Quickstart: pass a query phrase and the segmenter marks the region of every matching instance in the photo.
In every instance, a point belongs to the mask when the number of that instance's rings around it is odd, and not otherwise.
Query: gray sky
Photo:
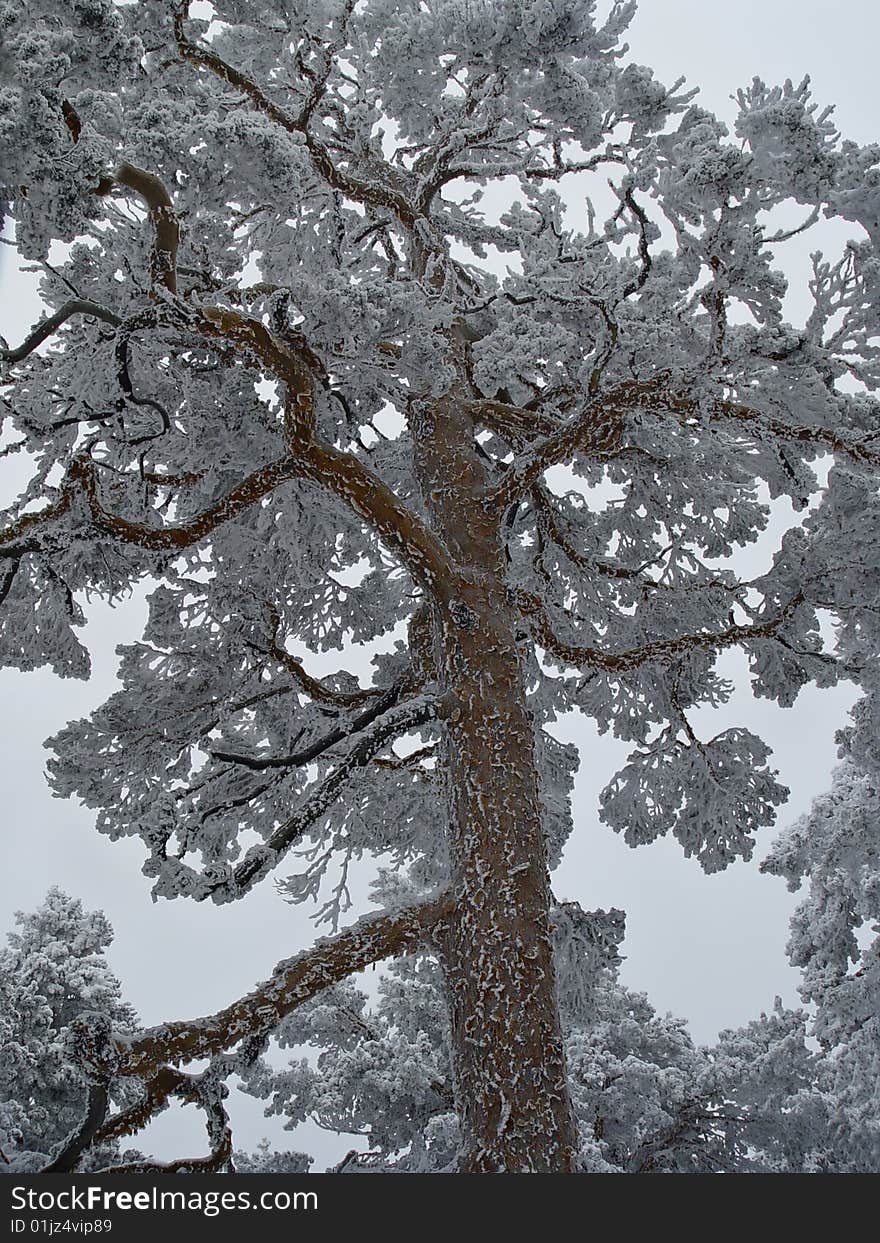
[[[315,935],[307,910],[283,904],[268,882],[240,903],[218,908],[181,901],[152,904],[147,880],[139,874],[144,850],[139,842],[111,843],[93,830],[91,814],[69,801],[52,800],[43,778],[44,740],[69,720],[84,715],[114,690],[115,645],[137,637],[143,617],[142,598],[123,607],[92,607],[85,641],[93,656],[94,674],[89,684],[59,680],[44,669],[28,675],[0,672],[0,759],[4,769],[5,866],[0,877],[0,931],[10,928],[15,909],[33,909],[53,882],[108,914],[117,933],[110,959],[145,1023],[193,1016],[220,1007],[267,976],[276,961],[311,943]],[[696,1040],[711,1040],[721,1027],[741,1024],[772,1004],[776,994],[795,1004],[797,977],[784,960],[788,918],[796,899],[777,878],[761,877],[756,869],[775,832],[766,831],[753,864],[740,864],[709,878],[669,840],[633,852],[597,820],[597,796],[629,749],[599,736],[590,724],[572,716],[559,724],[557,735],[580,745],[583,763],[573,802],[577,832],[553,881],[557,897],[578,899],[585,907],[624,907],[628,917],[624,981],[648,993],[655,1007],[688,1017]],[[650,65],[667,84],[682,74],[701,89],[701,103],[729,119],[735,110],[728,97],[757,74],[771,83],[810,74],[819,104],[836,103],[838,125],[845,136],[867,143],[877,136],[876,51],[880,20],[872,0],[844,0],[832,8],[818,0],[742,0],[724,5],[698,0],[644,0],[629,36],[632,59]],[[749,727],[772,744],[781,780],[793,790],[780,825],[807,809],[812,798],[827,787],[835,756],[833,732],[843,724],[854,692],[845,686],[831,691],[804,690],[790,711],[752,700],[746,689],[702,726],[715,732],[731,723]],[[0,332],[16,344],[40,314],[31,278],[17,275],[6,247],[0,249]],[[204,1149],[202,1122],[191,1113],[165,1115],[154,1127],[153,1151],[172,1155]],[[232,1094],[237,1146],[250,1148],[264,1134],[285,1145],[278,1123],[260,1117],[260,1105]],[[317,1170],[352,1146],[311,1128],[289,1143],[318,1153]],[[746,688],[744,660],[726,656],[728,675]],[[766,540],[748,562],[750,569],[772,550]],[[11,478],[0,471],[0,500],[6,504]],[[796,276],[803,272],[808,242],[795,265]],[[854,228],[832,234],[835,245]]]

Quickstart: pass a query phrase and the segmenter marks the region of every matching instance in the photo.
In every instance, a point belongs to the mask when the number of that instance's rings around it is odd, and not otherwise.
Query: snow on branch
[[[17,348],[0,348],[0,361],[12,364],[19,362],[27,357],[71,318],[80,314],[93,317],[116,327],[123,321],[118,316],[107,308],[87,299],[75,298],[67,301],[55,312],[39,322]]]
[[[231,1049],[245,1039],[270,1033],[286,1015],[322,990],[383,959],[409,953],[436,935],[453,902],[446,892],[426,902],[390,912],[366,916],[334,937],[321,938],[311,948],[279,963],[268,981],[213,1015],[192,1020],[164,1023],[132,1037],[115,1035],[103,1046],[88,1050],[96,1073],[109,1068],[113,1074],[150,1078],[168,1063],[186,1063]],[[89,1045],[89,1031],[82,1031],[85,1045]]]
[[[233,1143],[228,1118],[222,1104],[223,1078],[237,1068],[237,1057],[222,1056],[228,1049],[255,1047],[291,1012],[328,987],[381,960],[406,954],[440,936],[443,923],[453,904],[446,892],[420,904],[364,917],[334,937],[320,939],[311,948],[277,964],[270,979],[220,1011],[206,1017],[161,1024],[132,1036],[112,1032],[101,1016],[90,1014],[74,1020],[68,1030],[80,1062],[92,1079],[86,1118],[42,1172],[72,1171],[87,1148],[136,1133],[174,1097],[197,1104],[206,1114],[211,1150],[206,1157],[181,1159],[168,1164],[140,1162],[112,1167],[114,1173],[213,1171],[229,1162]],[[114,1077],[143,1079],[140,1095],[133,1103],[108,1118],[106,1083]],[[201,1075],[186,1074],[178,1066],[203,1058],[213,1059]]]
[[[403,691],[406,684],[399,682],[388,688],[364,711],[349,721],[339,725],[301,751],[282,756],[251,756],[213,749],[210,753],[212,757],[219,760],[242,765],[256,771],[262,771],[272,768],[301,767],[317,759],[337,743],[369,726],[395,703]]]
[[[198,901],[210,896],[217,903],[239,898],[270,871],[318,818],[326,812],[355,772],[366,765],[380,750],[408,730],[436,718],[441,704],[436,698],[420,697],[388,711],[374,720],[382,701],[351,722],[348,731],[341,727],[329,736],[336,741],[355,728],[358,721],[371,720],[372,725],[315,790],[302,803],[293,815],[274,830],[264,843],[251,848],[237,866],[220,879],[206,880],[199,878],[193,881],[193,895]],[[214,757],[261,768],[287,766],[297,761],[298,756],[286,757],[279,761],[246,759],[226,753],[213,752]],[[321,752],[326,751],[331,744],[324,738]],[[398,695],[400,688],[392,687],[388,694]]]
[[[646,380],[625,380],[603,394],[596,394],[584,409],[525,450],[510,466],[500,481],[490,503],[502,513],[526,492],[550,466],[567,463],[578,452],[600,460],[607,459],[627,449],[622,434],[624,415],[637,410],[671,414],[686,422],[707,415],[709,419],[724,419],[752,425],[761,433],[786,441],[815,445],[874,468],[880,467],[880,451],[856,439],[843,436],[829,429],[789,423],[735,401],[726,400],[702,401],[669,388],[670,373],[660,372]],[[488,422],[492,417],[518,431],[526,422],[499,403],[475,403],[475,408]]]
[[[416,211],[401,193],[390,185],[365,181],[343,171],[334,164],[327,148],[307,127],[320,95],[311,94],[299,116],[292,116],[270,100],[252,79],[226,62],[211,50],[193,43],[186,34],[184,25],[192,0],[183,0],[175,12],[174,21],[175,38],[180,55],[192,64],[210,71],[235,90],[245,95],[260,112],[289,132],[302,135],[316,172],[332,187],[355,201],[372,207],[391,211],[406,228],[413,229],[417,218]]]
[[[83,497],[97,527],[120,540],[156,552],[180,551],[194,544],[268,495],[281,484],[304,475],[301,464],[291,457],[286,457],[259,468],[235,486],[222,498],[182,525],[153,526],[130,520],[106,510],[100,496],[95,463],[86,455],[79,455],[71,462],[57,500],[37,512],[23,514],[0,532],[0,558],[19,560],[25,553],[35,551],[39,546],[40,537],[49,534],[57,521],[68,513],[76,500]]]
[[[529,619],[535,638],[547,652],[571,667],[604,670],[614,673],[625,673],[650,661],[664,661],[691,650],[713,651],[761,638],[772,638],[804,600],[800,591],[792,597],[778,615],[770,620],[749,625],[734,625],[717,632],[702,632],[655,640],[639,647],[614,653],[591,647],[568,644],[556,635],[539,598],[520,590],[517,594],[517,602],[524,616]]]
[[[634,409],[655,407],[662,386],[668,378],[664,373],[645,380],[627,380],[592,400],[579,414],[565,422],[514,461],[500,481],[491,503],[502,512],[527,491],[550,466],[566,462],[577,452],[601,459],[622,449],[622,427],[624,415]]]

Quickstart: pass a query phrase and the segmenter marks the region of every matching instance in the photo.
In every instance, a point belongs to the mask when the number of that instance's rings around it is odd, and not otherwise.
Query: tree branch
[[[385,693],[381,687],[371,687],[352,692],[338,691],[328,687],[311,675],[294,655],[283,648],[273,639],[270,645],[263,653],[275,661],[291,674],[302,691],[312,700],[341,708],[352,708],[360,706],[375,699]]]
[[[167,1063],[185,1063],[230,1049],[246,1038],[271,1032],[287,1014],[326,988],[382,959],[408,953],[432,938],[451,909],[452,901],[447,893],[426,902],[393,912],[364,917],[335,937],[320,939],[313,947],[277,965],[269,981],[215,1014],[189,1021],[162,1024],[133,1037],[115,1036],[105,1055],[116,1074],[151,1078]]]
[[[502,478],[489,504],[502,513],[529,488],[551,466],[566,462],[578,451],[600,459],[622,448],[622,421],[626,413],[638,408],[656,408],[658,391],[667,377],[665,373],[642,381],[625,380],[605,394],[594,397],[578,415],[568,420],[514,461]]]
[[[201,308],[194,322],[205,335],[218,336],[236,346],[252,350],[270,370],[284,381],[293,395],[292,409],[296,412],[287,429],[290,448],[298,454],[298,474],[322,485],[343,500],[370,524],[397,554],[416,579],[433,590],[451,591],[458,580],[457,570],[445,546],[420,518],[403,504],[379,477],[355,456],[316,439],[313,434],[311,359],[304,360],[301,351],[271,332],[260,321],[223,308]]]
[[[299,117],[293,117],[270,100],[253,80],[224,61],[212,51],[193,43],[185,33],[184,25],[192,0],[183,0],[174,14],[174,33],[180,55],[192,64],[209,70],[235,90],[245,95],[259,111],[289,132],[302,134],[315,169],[333,189],[338,190],[354,201],[377,208],[391,211],[406,228],[411,229],[415,225],[417,214],[404,196],[387,184],[381,185],[363,181],[339,169],[333,162],[327,149],[307,127],[315,104],[308,102]]]
[[[216,901],[232,900],[239,897],[267,874],[308,829],[334,802],[339,792],[358,768],[364,767],[384,746],[411,728],[428,722],[438,716],[439,700],[420,698],[404,704],[375,721],[373,728],[353,747],[289,819],[281,824],[263,843],[250,849],[229,876],[202,885],[192,895],[200,901],[210,896]],[[242,757],[226,757],[240,762]],[[261,767],[275,766],[265,762]]]
[[[245,755],[214,749],[209,752],[212,757],[221,761],[240,764],[256,771],[262,771],[272,768],[301,767],[315,760],[337,743],[369,726],[383,713],[394,705],[405,688],[405,683],[401,681],[388,688],[362,713],[339,725],[301,751],[282,756],[259,757]]]
[[[98,1132],[106,1117],[108,1108],[108,1090],[105,1082],[95,1082],[89,1086],[87,1112],[80,1126],[62,1145],[58,1152],[39,1173],[67,1173],[74,1169],[81,1156],[94,1142],[98,1142]]]
[[[540,599],[520,590],[517,594],[517,602],[522,612],[529,620],[536,639],[545,650],[570,667],[605,670],[615,673],[625,673],[647,662],[665,660],[691,650],[700,649],[710,651],[761,638],[771,638],[803,601],[803,595],[799,592],[787,603],[780,614],[771,620],[750,625],[735,625],[718,632],[699,632],[668,639],[658,639],[639,647],[614,653],[595,648],[568,644],[556,637]]]
[[[181,1158],[168,1162],[139,1161],[112,1166],[96,1171],[95,1174],[138,1174],[155,1173],[159,1174],[213,1172],[222,1169],[231,1160],[233,1147],[232,1132],[228,1117],[219,1094],[219,1083],[211,1085],[215,1094],[212,1099],[207,1093],[205,1082],[206,1075],[195,1078],[178,1073],[179,1084],[170,1091],[177,1095],[183,1095],[204,1110],[211,1150],[206,1156],[195,1158]]]
[[[92,1143],[98,1144],[129,1136],[146,1126],[150,1119],[165,1106],[171,1096],[181,1095],[192,1081],[192,1076],[168,1065],[162,1065],[147,1079],[141,1097],[130,1106],[106,1119],[96,1132]]]
[[[663,389],[670,379],[669,372],[662,372],[648,379],[623,381],[604,394],[594,396],[580,414],[560,425],[557,430],[532,446],[514,461],[500,481],[489,502],[493,509],[504,512],[551,466],[568,462],[578,451],[599,459],[615,455],[625,448],[622,442],[622,421],[626,414],[638,409],[675,415],[683,421],[696,418],[706,411],[706,406],[685,395]],[[735,401],[717,400],[708,406],[709,416],[755,425],[762,431],[784,440],[816,445],[871,467],[880,467],[880,451],[826,429],[790,424]]]
[[[154,527],[128,520],[105,509],[99,497],[93,464],[87,459],[76,457],[68,469],[68,486],[82,489],[95,525],[122,540],[152,551],[170,551],[181,550],[201,540],[222,524],[237,516],[282,484],[303,474],[300,463],[291,457],[282,458],[259,468],[234,487],[220,500],[208,507],[186,524],[175,526]],[[5,532],[0,538],[0,551],[9,534]],[[33,517],[40,518],[49,511],[43,511]]]
[[[28,356],[44,341],[53,334],[69,319],[75,315],[81,314],[91,316],[117,328],[121,323],[121,318],[111,311],[97,303],[85,299],[75,298],[67,301],[55,312],[42,320],[31,331],[19,347],[14,349],[0,348],[0,360],[12,364],[19,362]]]
[[[133,191],[143,199],[147,205],[149,217],[154,229],[154,246],[152,258],[152,279],[154,284],[160,284],[172,294],[177,293],[177,255],[179,244],[179,225],[170,195],[161,179],[155,175],[126,162],[121,162],[110,175],[101,179],[95,193],[101,196],[108,195],[116,186]]]

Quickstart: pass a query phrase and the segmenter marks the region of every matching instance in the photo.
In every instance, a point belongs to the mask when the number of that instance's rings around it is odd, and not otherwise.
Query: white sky
[[[48,672],[0,674],[0,734],[4,780],[5,866],[0,877],[0,930],[11,927],[13,910],[35,908],[53,882],[108,914],[117,934],[110,958],[145,1023],[209,1013],[264,979],[276,962],[315,939],[308,911],[283,904],[268,882],[239,904],[218,908],[181,901],[153,905],[140,868],[144,850],[139,842],[111,843],[93,830],[91,814],[73,803],[51,799],[43,777],[43,741],[69,720],[86,714],[114,689],[115,645],[137,637],[144,610],[139,600],[122,608],[94,607],[85,637],[95,663],[89,684],[59,680]],[[708,878],[668,840],[633,852],[597,820],[597,796],[628,750],[596,735],[589,723],[570,717],[556,732],[582,747],[582,769],[575,796],[576,835],[553,882],[558,897],[578,899],[586,908],[617,906],[628,911],[624,981],[647,992],[657,1008],[688,1017],[696,1040],[711,1040],[719,1028],[740,1024],[772,1005],[775,994],[795,1004],[797,977],[784,958],[788,919],[795,900],[778,879],[759,876],[756,861]],[[644,0],[629,36],[632,59],[651,65],[666,84],[682,74],[701,89],[700,102],[729,119],[735,110],[728,97],[757,74],[771,83],[810,74],[819,104],[837,103],[837,123],[845,136],[867,143],[877,136],[876,52],[880,21],[872,0],[842,0],[833,7],[819,0],[744,0],[722,5],[700,0]],[[833,732],[843,724],[853,691],[845,686],[833,691],[806,690],[788,711],[741,693],[707,729],[736,723],[751,728],[773,746],[780,778],[793,792],[779,824],[806,810],[812,798],[827,787],[835,756]],[[284,1137],[276,1120],[262,1120],[259,1104],[232,1093],[237,1147],[251,1147],[265,1134],[278,1146],[299,1146],[318,1153],[317,1170],[353,1145],[310,1128],[300,1136]],[[0,248],[0,332],[15,344],[40,314],[31,279],[17,275],[8,247]],[[164,1116],[154,1127],[153,1151],[170,1155],[204,1149],[201,1119],[176,1113]],[[729,674],[745,687],[744,661],[729,656]],[[759,844],[757,859],[767,852],[773,830]]]

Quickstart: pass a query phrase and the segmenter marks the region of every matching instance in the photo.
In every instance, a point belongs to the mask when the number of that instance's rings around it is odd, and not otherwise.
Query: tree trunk
[[[504,584],[504,561],[496,518],[487,510],[488,480],[474,448],[474,429],[459,403],[446,399],[414,413],[419,473],[428,509],[462,569],[454,591],[438,591],[435,600],[435,657],[446,700],[453,908],[444,953],[444,968],[450,1008],[456,1101],[465,1139],[462,1172],[571,1172],[577,1140],[566,1077],[552,957],[546,849],[538,791],[532,723],[526,705],[523,672],[516,641],[516,618]]]

